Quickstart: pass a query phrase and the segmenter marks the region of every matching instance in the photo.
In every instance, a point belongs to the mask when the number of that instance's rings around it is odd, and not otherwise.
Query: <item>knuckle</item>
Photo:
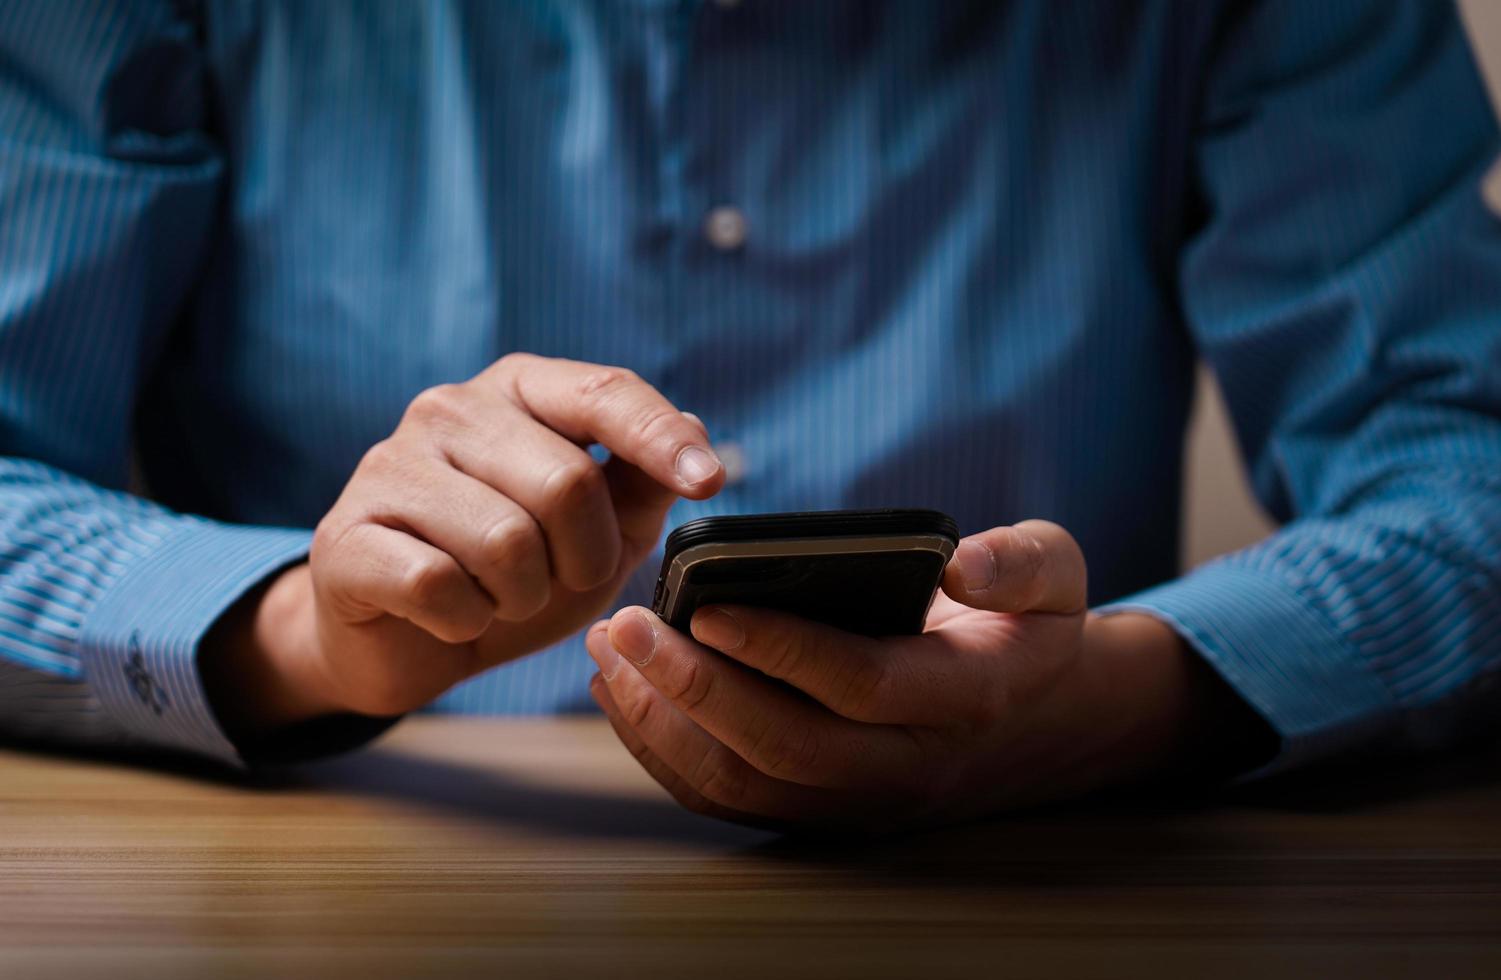
[[[592,506],[607,496],[608,490],[602,468],[589,457],[585,457],[562,464],[549,475],[545,484],[544,495],[553,502],[554,509],[566,512]]]
[[[502,356],[495,362],[494,367],[501,370],[513,372],[532,369],[549,359],[526,351],[514,351]]]
[[[491,567],[508,570],[522,567],[543,548],[541,537],[533,523],[512,517],[506,517],[496,522],[483,535],[480,545],[480,559]]]
[[[423,425],[450,423],[464,418],[462,386],[455,384],[440,384],[425,389],[411,400],[403,420]]]
[[[500,603],[498,613],[503,618],[514,620],[532,615],[545,606],[551,597],[545,543],[539,528],[528,518],[507,518],[498,522],[483,536],[479,548],[479,559],[492,573],[481,578],[505,595],[495,594]],[[495,574],[502,576],[501,582],[495,581]]]
[[[815,729],[810,726],[774,727],[768,728],[754,746],[753,755],[762,762],[761,769],[769,775],[779,778],[793,779],[806,778],[816,773],[823,756],[821,741]]]
[[[1046,591],[1048,555],[1041,541],[1033,535],[1025,536],[1026,543],[1023,548],[1023,559],[1030,581],[1033,601],[1039,601]]]
[[[1072,535],[1061,524],[1045,519],[1033,518],[1021,522],[1015,526],[1025,529],[1034,537],[1040,541],[1054,538],[1055,544],[1073,541]]]
[[[436,605],[452,582],[451,568],[447,563],[436,558],[425,557],[413,561],[403,570],[400,588],[416,604],[426,607]]]
[[[432,627],[431,634],[441,641],[450,644],[466,643],[476,639],[484,633],[489,624],[487,618],[483,620],[477,618],[469,619],[467,612],[465,619],[452,618],[443,620]]]
[[[315,527],[310,545],[309,562],[320,563],[338,550],[349,532],[352,526],[330,514],[321,519]]]
[[[633,371],[627,368],[615,366],[600,366],[586,373],[578,382],[577,393],[583,399],[596,401],[611,398],[622,389],[641,382],[639,376]]]
[[[805,646],[802,638],[788,631],[773,627],[763,631],[759,630],[755,641],[747,639],[746,643],[756,642],[760,645],[765,656],[766,670],[771,676],[788,679],[796,675],[804,663],[804,652]]]
[[[633,696],[627,698],[628,703],[619,705],[623,715],[629,727],[639,731],[655,717],[655,701],[650,695],[637,691]]]
[[[1047,555],[1041,539],[1034,533],[1018,529],[1012,529],[1009,545],[1011,551],[1023,571],[1034,581],[1044,569],[1047,559]]]
[[[887,661],[862,662],[857,669],[850,669],[844,685],[843,700],[849,705],[850,717],[856,720],[874,720],[883,716],[882,707],[889,702],[892,690],[896,683],[894,669]]]
[[[358,564],[362,551],[369,549],[367,540],[371,527],[367,523],[357,520],[350,520],[331,513],[323,518],[315,528],[310,545],[308,561],[315,574],[315,581],[320,580],[319,569],[325,573],[322,578],[337,583],[345,580],[344,576],[337,574],[339,568]],[[331,570],[336,574],[326,575]]]
[[[636,410],[631,423],[633,431],[637,432],[642,442],[649,444],[665,437],[671,437],[674,431],[688,425],[682,415],[674,410],[666,409],[656,405],[648,405]]]
[[[370,446],[361,457],[356,469],[356,474],[382,473],[391,471],[400,467],[404,461],[404,452],[390,439],[383,439]]]
[[[1042,540],[1028,528],[1014,526],[1007,528],[991,551],[996,554],[1002,571],[995,586],[1012,597],[1012,602],[1023,609],[1030,608],[1045,595],[1047,583],[1045,577],[1048,556]]]
[[[686,713],[693,713],[707,701],[715,685],[715,672],[708,664],[695,657],[682,659],[681,666],[671,672],[671,676],[666,682],[668,689],[664,691],[672,702]]]
[[[699,794],[708,800],[731,809],[738,809],[744,806],[748,790],[746,770],[728,752],[716,749],[706,753],[690,781]]]

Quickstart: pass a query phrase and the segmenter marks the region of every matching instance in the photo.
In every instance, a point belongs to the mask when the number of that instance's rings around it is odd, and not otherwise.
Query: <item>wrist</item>
[[[204,642],[199,668],[211,703],[231,741],[254,741],[295,723],[339,711],[339,704],[329,694],[319,664],[316,642],[315,615],[309,567],[304,563],[290,567],[240,601],[224,614]]]
[[[1147,614],[1125,612],[1104,616],[1088,616],[1085,628],[1085,653],[1101,672],[1100,686],[1113,714],[1122,719],[1122,727],[1110,749],[1112,768],[1130,779],[1169,776],[1227,776],[1265,760],[1275,752],[1275,736],[1267,725],[1171,626]]]

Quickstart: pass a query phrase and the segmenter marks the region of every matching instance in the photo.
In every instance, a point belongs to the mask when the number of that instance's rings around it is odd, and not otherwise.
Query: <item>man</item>
[[[685,805],[751,823],[886,827],[953,819],[1139,779],[1253,776],[1354,753],[1452,746],[1501,708],[1501,230],[1478,196],[1497,136],[1453,9],[1423,0],[929,3],[917,2],[113,3],[9,3],[0,13],[0,715],[10,733],[76,743],[138,741],[255,763],[350,748],[410,710],[548,712],[598,703],[638,760]],[[665,517],[887,504],[943,508],[966,530],[923,637],[870,640],[751,608],[704,609],[683,636],[644,610]],[[1269,541],[1175,579],[1179,459],[1195,354],[1219,374],[1262,502],[1285,524]],[[134,455],[153,502],[125,493]]]

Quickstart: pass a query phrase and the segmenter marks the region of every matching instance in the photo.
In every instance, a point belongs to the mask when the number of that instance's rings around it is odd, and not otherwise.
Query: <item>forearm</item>
[[[1494,694],[1488,704],[1483,684],[1501,665],[1501,490],[1471,476],[1448,477],[1431,472],[1398,476],[1370,487],[1338,512],[1293,523],[1267,541],[1112,607],[1146,613],[1174,626],[1219,676],[1276,729],[1282,746],[1271,767],[1283,768],[1369,747],[1377,742],[1416,750],[1452,744],[1495,711]]]
[[[305,551],[306,534],[282,529],[232,527],[174,513],[128,494],[107,490],[30,460],[0,459],[0,592],[0,654],[10,673],[26,672],[28,682],[6,684],[0,697],[0,725],[13,733],[72,743],[142,742],[234,760],[236,753],[214,719],[198,677],[195,658],[200,639],[223,609],[277,567]]]
[[[1226,396],[1258,498],[1285,526],[1269,539],[1117,605],[1154,615],[1172,625],[1280,735],[1280,751],[1265,772],[1373,748],[1448,746],[1496,713],[1498,701],[1483,685],[1501,666],[1501,344],[1501,226],[1482,204],[1478,183],[1498,152],[1497,128],[1452,4],[1347,3],[1335,6],[1272,1],[1229,8],[1206,72],[1193,148],[1194,202],[1206,220],[1183,242],[1175,285],[1186,325]],[[1273,43],[1296,32],[1299,44]]]

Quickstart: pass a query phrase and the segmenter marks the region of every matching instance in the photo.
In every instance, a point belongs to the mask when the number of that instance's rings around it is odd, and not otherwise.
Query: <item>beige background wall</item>
[[[1222,400],[1210,374],[1201,370],[1194,416],[1190,428],[1186,472],[1183,557],[1187,566],[1260,539],[1273,527],[1254,501],[1246,485],[1245,474],[1229,428]],[[1501,0],[1460,0],[1460,5],[1480,55],[1480,59],[1496,105],[1501,105]],[[1487,183],[1488,197],[1494,209],[1501,214],[1501,164]]]

